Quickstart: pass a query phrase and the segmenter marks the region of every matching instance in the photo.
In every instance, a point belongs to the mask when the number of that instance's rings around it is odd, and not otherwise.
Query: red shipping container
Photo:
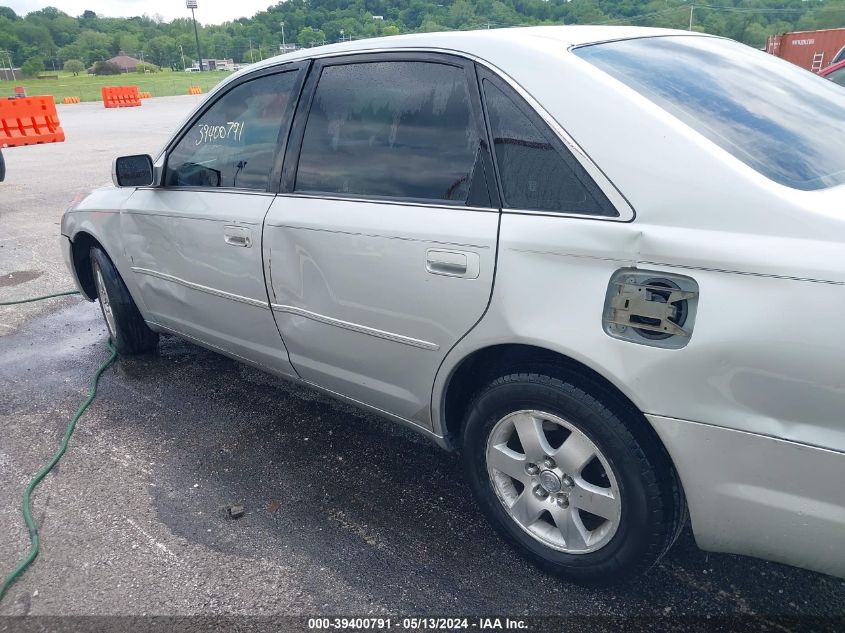
[[[812,31],[792,32],[768,37],[766,49],[767,52],[816,73],[836,61],[840,61],[845,58],[845,28]]]

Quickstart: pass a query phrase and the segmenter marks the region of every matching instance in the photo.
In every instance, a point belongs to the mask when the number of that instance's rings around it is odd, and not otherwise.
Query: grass
[[[150,74],[130,73],[108,76],[73,75],[65,73],[58,73],[58,79],[49,78],[35,79],[21,79],[17,81],[0,81],[0,97],[12,96],[15,86],[25,86],[28,95],[52,95],[57,103],[62,103],[64,97],[69,96],[80,97],[81,101],[101,101],[101,87],[108,86],[138,85],[138,90],[150,92],[153,97],[188,94],[188,88],[192,86],[200,86],[203,92],[207,92],[232,73],[221,71],[190,73],[174,71],[164,71]]]

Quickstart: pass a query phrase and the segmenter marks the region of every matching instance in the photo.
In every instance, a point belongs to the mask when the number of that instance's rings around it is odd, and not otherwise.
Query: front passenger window
[[[247,81],[222,96],[193,124],[168,157],[164,181],[166,186],[213,188],[220,187],[266,191],[276,151],[280,130],[288,126],[292,110],[288,106],[297,77],[296,70]]]

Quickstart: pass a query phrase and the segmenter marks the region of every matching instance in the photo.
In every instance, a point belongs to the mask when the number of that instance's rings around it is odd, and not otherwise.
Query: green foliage
[[[122,72],[120,67],[114,63],[106,61],[96,61],[93,66],[93,74],[98,76],[107,75],[118,75]]]
[[[76,76],[85,70],[85,66],[81,60],[75,59],[70,59],[64,62],[63,70]]]
[[[21,66],[21,72],[24,76],[31,77],[36,77],[40,72],[44,71],[44,58],[39,56],[28,58]]]
[[[689,0],[284,0],[253,16],[218,25],[201,26],[199,33],[203,57],[256,61],[278,53],[283,21],[286,42],[306,46],[317,43],[411,32],[491,28],[539,24],[609,23],[688,29],[691,9]],[[182,69],[183,65],[193,65],[197,56],[192,23],[188,17],[161,22],[149,17],[114,18],[100,17],[90,10],[74,18],[51,6],[19,17],[10,7],[0,7],[0,49],[10,51],[15,65],[40,55],[61,64],[69,60],[80,60],[86,67],[122,52],[165,68]],[[693,30],[726,36],[761,48],[767,36],[789,30],[845,27],[845,0],[720,0],[696,5],[693,12]],[[383,16],[383,20],[373,20],[373,15]]]
[[[139,63],[136,67],[136,72],[142,74],[160,72],[161,68],[153,64],[147,63]]]
[[[307,26],[299,31],[297,38],[297,43],[301,46],[305,47],[322,43],[325,39],[325,33],[321,30],[316,30],[309,26]]]

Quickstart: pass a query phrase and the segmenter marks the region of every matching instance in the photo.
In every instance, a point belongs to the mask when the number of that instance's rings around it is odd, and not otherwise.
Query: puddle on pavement
[[[15,271],[1,275],[0,278],[0,287],[9,287],[18,285],[41,277],[44,273],[44,271],[34,270],[25,270],[23,271]]]

